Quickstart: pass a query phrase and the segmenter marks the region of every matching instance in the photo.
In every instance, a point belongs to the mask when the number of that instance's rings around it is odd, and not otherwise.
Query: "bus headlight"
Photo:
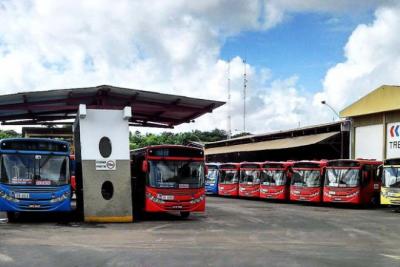
[[[204,200],[205,196],[203,195],[199,197],[199,198],[191,200],[190,203],[192,204],[196,204]]]
[[[165,201],[161,199],[155,197],[151,194],[150,193],[146,193],[146,197],[152,201],[156,203],[162,204],[166,202]]]
[[[347,197],[351,198],[356,196],[360,193],[357,191],[356,192],[349,194]]]
[[[70,193],[68,192],[64,192],[61,196],[52,198],[50,201],[50,203],[62,202],[63,201],[67,199],[68,197],[69,199]]]
[[[17,199],[11,195],[9,195],[5,192],[1,190],[0,191],[0,197],[8,201],[14,202],[16,203],[21,201],[18,199]]]

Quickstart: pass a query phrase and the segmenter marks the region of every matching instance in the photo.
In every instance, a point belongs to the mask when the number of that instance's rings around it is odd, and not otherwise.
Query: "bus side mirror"
[[[142,172],[147,173],[148,171],[148,161],[146,160],[145,159],[142,163]]]
[[[381,180],[382,180],[383,169],[383,165],[380,165],[377,169],[377,173],[376,174],[378,179]]]

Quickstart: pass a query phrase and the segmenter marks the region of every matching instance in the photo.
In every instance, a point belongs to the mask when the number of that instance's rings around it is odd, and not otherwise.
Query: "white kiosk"
[[[131,183],[130,166],[129,143],[129,120],[132,115],[131,107],[126,107],[122,110],[92,109],[87,109],[85,105],[79,105],[79,112],[74,124],[74,128],[76,151],[77,172],[76,175],[78,192],[77,197],[78,206],[81,211],[85,222],[133,222],[131,199],[126,196],[131,196]]]

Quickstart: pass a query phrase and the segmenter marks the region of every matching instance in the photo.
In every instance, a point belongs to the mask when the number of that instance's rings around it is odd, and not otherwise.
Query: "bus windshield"
[[[255,184],[259,184],[260,182],[260,171],[258,170],[241,170],[240,173],[240,183]]]
[[[400,188],[400,167],[384,167],[383,176],[383,183],[385,187]]]
[[[287,184],[286,183],[286,175],[284,171],[282,170],[263,170],[261,173],[261,177],[260,181],[262,185],[278,185],[278,186]]]
[[[359,169],[351,168],[346,169],[342,168],[327,168],[327,170],[325,176],[325,185],[331,187],[358,187],[360,178],[359,173],[360,173]]]
[[[293,169],[293,177],[291,182],[293,186],[312,187],[319,187],[321,179],[320,170],[305,170]]]
[[[217,179],[218,179],[218,175],[219,171],[218,169],[210,169],[209,168],[208,173],[206,177],[206,182],[212,184],[212,183],[216,183]]]
[[[7,154],[6,154],[1,155],[1,177],[0,179],[1,183],[13,185],[64,185],[69,182],[68,175],[68,156],[42,155]]]
[[[238,181],[238,171],[233,169],[231,170],[221,170],[221,174],[220,181],[221,184],[230,184],[237,183]]]
[[[149,161],[149,186],[157,188],[199,188],[204,186],[204,178],[205,174],[204,169],[204,162],[188,161]]]

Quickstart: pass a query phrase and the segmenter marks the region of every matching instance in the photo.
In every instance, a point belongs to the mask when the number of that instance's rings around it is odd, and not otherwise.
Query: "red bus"
[[[322,187],[326,161],[298,161],[293,164],[292,169],[293,174],[292,175],[290,190],[290,200],[295,201],[320,202],[322,202]]]
[[[261,165],[260,163],[252,162],[241,162],[240,165],[239,191],[239,196],[245,197],[258,198],[259,198],[260,192],[260,181]]]
[[[260,180],[260,198],[265,199],[284,200],[288,200],[290,195],[290,183],[291,175],[290,168],[293,164],[293,162],[263,162],[262,165],[262,170]]]
[[[151,146],[136,150],[131,151],[131,169],[133,185],[132,195],[133,205],[135,213],[139,214],[143,212],[180,212],[182,217],[188,217],[191,212],[205,212],[205,190],[204,186],[205,176],[205,168],[204,153],[202,149],[191,147],[172,145],[159,145],[157,146]]]
[[[377,175],[377,169],[382,163],[381,161],[360,159],[354,160],[338,159],[340,160],[334,160],[328,161],[325,174],[325,179],[323,193],[323,201],[327,202],[359,204],[378,204],[380,196],[380,183],[379,178]]]
[[[220,180],[218,184],[218,195],[225,196],[231,196],[235,197],[238,196],[238,184],[240,173],[240,164],[238,163],[222,163],[219,168],[220,168]]]

